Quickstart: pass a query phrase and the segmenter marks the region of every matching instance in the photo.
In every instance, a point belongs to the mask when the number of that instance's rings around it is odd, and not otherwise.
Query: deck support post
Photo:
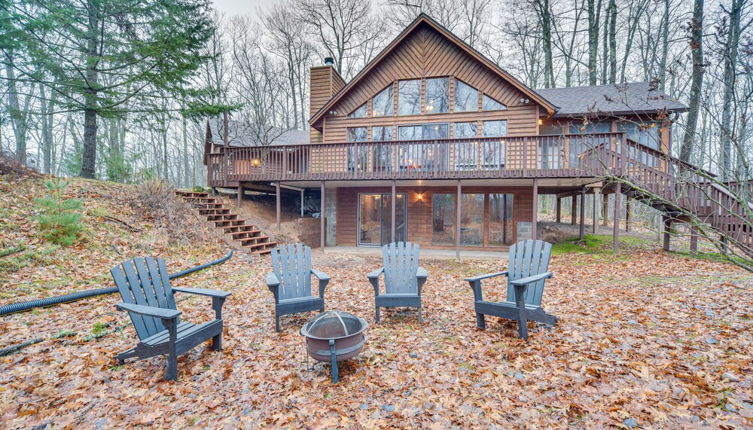
[[[237,188],[237,193],[236,197],[237,201],[237,207],[241,208],[244,193],[244,189],[243,185],[240,181]]]
[[[557,223],[561,223],[561,199],[560,197],[556,197],[556,221]]]
[[[396,183],[393,179],[391,187],[391,242],[395,243],[396,239]]]
[[[583,186],[581,191],[580,208],[580,217],[579,232],[579,236],[580,240],[583,240],[585,235],[585,208],[586,188],[587,187]]]
[[[670,231],[672,227],[672,219],[668,216],[663,216],[663,247],[664,251],[670,251]]]
[[[461,209],[462,185],[460,179],[457,182],[456,207],[456,229],[455,234],[456,258],[460,260],[460,248],[461,230],[460,226],[461,222]]]
[[[600,193],[598,188],[593,188],[593,194],[592,217],[592,234],[596,234],[597,230],[598,221],[598,212],[597,207],[599,202],[598,198]]]
[[[691,224],[690,229],[690,254],[694,256],[697,255],[698,251],[698,228],[693,224]]]
[[[577,223],[578,203],[578,198],[577,194],[573,194],[572,196],[571,213],[571,225],[575,225]]]
[[[538,181],[534,177],[532,187],[532,203],[531,236],[532,240],[537,240],[537,233],[538,199]]]
[[[613,226],[613,253],[616,255],[619,251],[619,230],[621,195],[621,185],[618,181],[615,185],[614,196],[614,203]]]
[[[324,251],[326,238],[325,225],[325,181],[320,181],[320,194],[321,192],[320,201],[320,244],[322,251]]]
[[[630,221],[631,203],[631,198],[626,196],[626,205],[625,226],[625,231],[628,232],[630,231]]]
[[[275,183],[276,201],[276,227],[278,231],[280,230],[281,218],[281,190],[280,183],[279,181]]]
[[[605,228],[606,227],[608,226],[609,216],[608,208],[609,202],[609,196],[606,192],[602,192],[602,216],[603,214],[602,224]]]
[[[304,199],[305,189],[301,189],[300,192],[300,217],[304,217]]]

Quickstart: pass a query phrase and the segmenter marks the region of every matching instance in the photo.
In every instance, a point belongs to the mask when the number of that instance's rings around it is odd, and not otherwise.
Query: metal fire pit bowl
[[[306,338],[306,345],[309,356],[318,361],[329,361],[332,367],[331,372],[332,382],[338,382],[338,362],[357,356],[363,349],[365,341],[364,331],[368,328],[368,324],[364,319],[343,311],[328,311],[318,315],[305,324],[300,330],[300,334]]]

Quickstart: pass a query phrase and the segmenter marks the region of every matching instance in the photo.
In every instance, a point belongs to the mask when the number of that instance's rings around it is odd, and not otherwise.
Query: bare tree
[[[703,34],[704,0],[694,0],[693,14],[689,26],[689,46],[691,51],[692,65],[692,72],[691,85],[689,97],[689,110],[687,118],[685,131],[680,152],[680,159],[689,163],[693,154],[699,110],[699,106],[702,90],[704,69],[703,46]]]

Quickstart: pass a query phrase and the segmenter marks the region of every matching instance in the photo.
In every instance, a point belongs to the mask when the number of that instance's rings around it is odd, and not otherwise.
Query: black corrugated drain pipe
[[[76,292],[65,295],[16,303],[0,306],[0,316],[28,310],[39,307],[45,307],[68,302],[76,301],[85,298],[114,293],[118,291],[116,287],[106,288]],[[169,275],[169,279],[176,279],[206,268],[223,263],[232,257],[234,251],[230,250],[225,256],[217,260],[200,265]]]

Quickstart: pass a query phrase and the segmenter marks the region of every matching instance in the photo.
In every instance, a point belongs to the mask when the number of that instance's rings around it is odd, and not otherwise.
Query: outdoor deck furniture
[[[118,265],[110,270],[123,302],[116,305],[119,310],[128,311],[140,341],[137,346],[117,355],[118,363],[123,364],[126,359],[136,357],[140,359],[166,354],[167,358],[165,379],[177,380],[177,357],[203,342],[212,338],[211,349],[221,351],[221,338],[223,326],[221,310],[225,300],[231,293],[207,289],[200,289],[171,287],[165,261],[161,258],[146,257],[129,260]],[[212,308],[215,312],[215,319],[198,325],[188,322],[179,322],[180,311],[175,308],[174,292],[181,292],[212,297]]]
[[[408,242],[389,243],[382,247],[383,262],[384,266],[366,275],[374,288],[375,296],[375,319],[378,324],[380,320],[380,307],[418,307],[419,322],[422,322],[422,310],[421,295],[422,287],[428,277],[425,269],[419,266],[419,245]],[[380,294],[379,287],[379,276],[384,273],[385,292]]]
[[[547,271],[549,263],[552,244],[538,240],[521,241],[510,247],[508,271],[499,272],[466,278],[473,290],[474,296],[477,325],[480,329],[485,329],[485,315],[501,317],[518,321],[519,336],[524,339],[528,339],[527,320],[535,321],[551,325],[555,325],[557,321],[556,317],[548,313],[541,307],[541,303],[545,280],[552,277],[552,273]],[[483,300],[481,285],[482,280],[503,276],[507,276],[507,300],[502,302],[491,302]]]
[[[273,272],[268,274],[266,280],[267,286],[274,295],[275,305],[275,331],[280,332],[280,316],[292,314],[315,310],[324,311],[324,297],[325,289],[330,279],[328,275],[311,267],[311,248],[299,243],[280,246],[272,251]],[[311,291],[311,278],[313,274],[319,281],[319,296],[312,296]]]

